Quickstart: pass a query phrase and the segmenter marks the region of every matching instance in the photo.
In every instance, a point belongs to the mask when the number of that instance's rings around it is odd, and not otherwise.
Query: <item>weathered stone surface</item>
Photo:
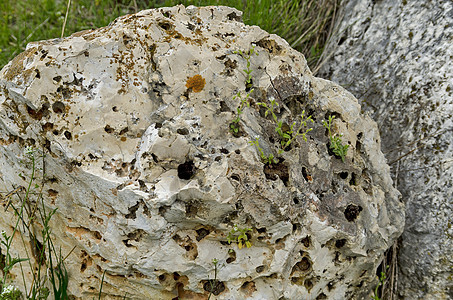
[[[392,166],[392,174],[397,182],[407,208],[405,230],[400,244],[399,259],[398,291],[404,299],[453,299],[453,230],[452,226],[453,206],[453,145],[453,98],[452,94],[453,84],[453,1],[419,1],[415,0],[393,1],[349,0],[345,5],[343,18],[339,26],[338,34],[330,46],[334,54],[321,71],[323,76],[339,83],[353,93],[361,102],[365,110],[370,112],[378,123],[383,141],[383,150]]]
[[[69,292],[77,298],[88,299],[97,293],[102,273],[106,269],[103,291],[111,299],[126,294],[131,299],[207,299],[210,288],[208,280],[214,277],[213,258],[219,259],[219,299],[334,299],[367,298],[376,279],[375,272],[384,252],[401,233],[404,219],[403,208],[381,151],[377,125],[362,113],[356,99],[340,86],[312,75],[304,58],[281,38],[240,22],[241,12],[227,7],[177,7],[146,11],[120,18],[107,27],[75,34],[65,39],[34,43],[2,70],[0,76],[1,187],[7,190],[26,183],[19,174],[29,174],[29,169],[19,163],[24,147],[31,144],[46,151],[44,195],[48,208],[59,208],[51,223],[57,246],[67,253],[77,247],[65,261],[71,278]],[[315,119],[306,142],[299,136],[282,155],[281,162],[270,167],[263,164],[256,148],[248,143],[258,136],[263,152],[276,154],[280,142],[273,122],[256,103],[269,102],[272,98],[279,104],[276,113],[286,123],[297,121],[303,109]],[[254,44],[257,54],[251,57],[253,92],[241,118],[241,129],[236,137],[228,130],[240,100],[232,98],[239,91],[245,96],[245,59],[234,51],[248,51]],[[330,115],[336,115],[332,131],[341,134],[350,147],[344,163],[329,152],[327,131],[320,123]],[[252,229],[249,234],[253,247],[242,249],[225,241],[234,224]],[[1,227],[10,228],[14,214],[10,210],[0,216]]]

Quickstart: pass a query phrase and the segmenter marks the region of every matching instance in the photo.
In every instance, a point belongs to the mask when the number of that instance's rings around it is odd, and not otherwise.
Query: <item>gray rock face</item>
[[[406,204],[406,224],[399,251],[399,263],[398,288],[400,295],[406,299],[453,299],[453,186],[453,94],[453,1],[419,1],[415,0],[393,1],[346,1],[344,15],[330,49],[334,54],[321,71],[322,76],[339,83],[353,93],[378,123],[383,141],[383,150],[392,167],[392,174],[397,183]]]
[[[303,56],[279,37],[242,24],[240,11],[225,7],[178,7],[150,10],[119,18],[107,27],[75,34],[66,39],[33,43],[0,72],[0,142],[0,183],[8,191],[18,185],[26,185],[24,174],[30,174],[30,168],[20,163],[25,146],[33,145],[46,152],[43,195],[47,208],[59,208],[51,221],[56,247],[67,253],[76,248],[65,261],[70,275],[69,291],[76,299],[91,299],[97,292],[102,274],[105,269],[103,292],[108,300],[126,294],[131,299],[207,299],[211,291],[219,299],[367,299],[376,281],[375,272],[386,250],[403,231],[404,209],[381,151],[377,125],[362,113],[356,99],[340,86],[312,75]],[[278,155],[282,140],[276,132],[276,124],[259,102],[269,105],[277,103],[274,112],[286,132],[295,121],[298,129],[303,111],[315,121],[301,127],[303,133],[311,127],[306,140],[292,132],[292,144]],[[248,52],[253,46],[257,54],[249,57],[253,90],[248,99],[250,106],[244,105],[238,132],[232,135],[230,127],[246,91],[247,59],[235,51]],[[342,141],[350,146],[343,162],[328,149],[329,137],[321,122],[333,115],[332,134],[342,134]],[[14,224],[14,214],[9,210],[0,215],[1,228]],[[259,151],[277,156],[278,163],[264,165]],[[239,247],[245,238],[234,232],[234,227],[247,234],[251,247]],[[213,259],[218,259],[217,282],[212,281],[214,277]],[[24,256],[24,247],[15,247],[15,254]],[[258,137],[259,148],[249,144]]]

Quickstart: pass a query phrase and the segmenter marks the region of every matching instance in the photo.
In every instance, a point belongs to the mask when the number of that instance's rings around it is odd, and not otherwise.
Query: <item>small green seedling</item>
[[[212,263],[214,267],[214,279],[209,279],[209,276],[208,279],[208,287],[205,289],[209,291],[208,300],[212,297],[211,296],[215,291],[220,282],[219,281],[217,278],[218,270],[224,266],[224,264],[220,265],[218,264],[219,262],[217,258],[212,259]]]
[[[230,130],[233,134],[238,135],[240,128],[239,124],[240,122],[240,116],[243,112],[244,108],[250,106],[249,99],[250,95],[252,94],[254,90],[252,87],[253,86],[252,79],[252,72],[250,60],[253,54],[259,55],[255,51],[255,46],[251,46],[253,47],[246,52],[241,51],[243,50],[234,51],[233,53],[241,55],[246,61],[246,69],[242,69],[246,76],[246,93],[244,97],[240,91],[234,96],[233,95],[233,100],[239,99],[241,104],[237,107],[236,116],[232,121],[229,126],[230,126]]]
[[[264,153],[263,149],[260,147],[259,142],[259,137],[256,137],[255,140],[249,142],[250,145],[256,146],[257,149],[263,162],[266,164],[278,163],[278,161],[271,152],[267,157]]]
[[[380,286],[383,286],[387,278],[385,272],[381,271],[379,279],[379,282],[374,291],[374,296],[370,299],[377,300],[381,300],[380,296],[379,298],[379,293],[378,291]],[[389,267],[390,266],[387,266],[387,270]]]
[[[243,97],[240,91],[234,96],[233,95],[233,100],[239,99],[240,103],[236,110],[236,116],[230,124],[230,131],[236,136],[239,132],[240,127],[239,123],[241,120],[241,115],[244,111],[245,106],[250,107],[249,98],[253,92],[252,85],[253,87],[252,80],[252,74],[253,70],[249,67],[251,66],[250,60],[253,54],[259,55],[255,51],[255,45],[249,51],[245,52],[241,50],[235,51],[233,53],[241,55],[247,62],[247,68],[243,70],[246,76],[245,85],[245,89],[246,93]]]
[[[249,249],[252,245],[248,238],[247,233],[248,231],[252,231],[252,229],[250,228],[240,228],[236,225],[234,225],[233,229],[228,233],[227,240],[230,245],[232,242],[236,242],[238,245],[238,249],[242,249],[244,245]]]
[[[278,123],[278,119],[274,111],[277,106],[278,108],[278,103],[274,100],[276,99],[271,99],[270,101],[270,105],[265,104],[267,103],[261,102],[256,103],[256,104],[265,108],[266,109],[265,113],[265,117],[266,117],[270,114],[269,113],[271,114],[274,121],[274,122]]]
[[[301,137],[307,142],[306,134],[312,130],[312,128],[308,128],[302,133],[302,128],[307,126],[308,122],[314,123],[310,115],[305,119],[305,111],[303,110],[300,116],[300,121],[299,125],[295,131],[296,121],[292,123],[289,130],[285,132],[282,129],[283,124],[280,120],[277,124],[276,131],[281,138],[281,143],[280,141],[281,147],[278,152],[279,156],[298,136],[303,136]]]
[[[298,122],[294,122],[289,126],[289,130],[284,130],[284,126],[283,121],[279,120],[275,112],[275,108],[277,108],[278,104],[275,99],[271,99],[269,105],[263,102],[259,102],[256,104],[263,107],[266,109],[265,114],[265,118],[270,114],[273,120],[276,124],[275,130],[280,137],[280,148],[278,151],[278,155],[281,155],[285,150],[299,135],[306,141],[306,134],[312,130],[312,128],[308,128],[302,133],[302,129],[308,125],[308,121],[314,123],[311,116],[305,117],[305,111],[302,111],[300,117],[299,126],[295,129]],[[251,142],[251,144],[255,145],[260,149],[257,141]],[[272,155],[272,160],[276,163],[279,161],[274,159]],[[261,157],[263,158],[263,155],[260,150]],[[271,164],[271,159],[267,161]]]
[[[246,69],[243,69],[243,71],[246,75],[246,90],[250,90],[252,86],[252,78],[251,74],[253,70],[249,67],[251,67],[251,63],[250,60],[252,56],[252,55],[256,54],[258,57],[258,53],[255,50],[255,46],[253,46],[246,52],[241,51],[243,50],[234,51],[233,53],[241,55],[246,61]]]
[[[245,97],[242,96],[240,90],[234,97],[233,95],[233,100],[239,99],[240,100],[240,104],[237,108],[236,116],[232,121],[232,123],[230,123],[230,131],[235,134],[238,134],[239,130],[240,115],[242,114],[245,107],[250,107],[250,105],[248,99],[253,91],[253,88],[252,90],[248,92],[245,96]]]
[[[348,144],[343,145],[343,143],[341,139],[342,135],[332,134],[331,129],[332,122],[334,118],[333,114],[332,116],[329,116],[329,121],[327,122],[324,120],[322,121],[323,125],[327,130],[328,128],[328,133],[330,141],[330,148],[335,155],[341,158],[341,159],[344,163],[346,157],[349,146]]]

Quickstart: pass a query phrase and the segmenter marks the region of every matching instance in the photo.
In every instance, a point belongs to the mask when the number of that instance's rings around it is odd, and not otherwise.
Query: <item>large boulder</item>
[[[345,2],[343,17],[328,50],[331,56],[321,71],[321,76],[339,83],[353,93],[360,101],[364,110],[370,113],[378,123],[383,141],[383,150],[392,168],[393,178],[402,194],[407,209],[405,230],[399,245],[397,287],[399,295],[405,299],[453,299],[453,230],[452,226],[453,206],[453,98],[452,94],[453,86],[453,2],[449,0],[427,1],[409,0],[393,1],[350,0]]]
[[[336,84],[313,76],[301,54],[291,48],[282,38],[241,22],[241,12],[227,7],[175,7],[138,12],[119,18],[105,28],[76,33],[68,38],[32,43],[0,72],[0,141],[1,187],[8,191],[26,184],[31,166],[22,164],[24,147],[31,146],[44,153],[44,181],[39,181],[46,209],[57,209],[50,222],[55,248],[61,249],[69,275],[69,293],[78,299],[87,299],[97,295],[104,270],[103,293],[108,300],[126,295],[129,299],[207,299],[212,292],[219,299],[367,299],[377,282],[375,273],[384,253],[403,231],[404,210],[380,147],[377,124],[361,113],[360,106],[351,94]],[[350,147],[343,158],[329,148],[329,132],[321,123],[334,116],[330,131]],[[289,146],[280,152],[282,139],[276,131],[277,124],[264,107],[271,105],[284,133],[296,122]],[[10,235],[15,218],[12,209],[0,215],[0,223]],[[17,245],[12,252],[23,257],[26,248]],[[276,156],[275,162],[265,164],[260,156]],[[20,268],[11,271],[19,283]],[[242,108],[239,122],[235,123],[238,107]],[[16,207],[21,199],[11,198]]]

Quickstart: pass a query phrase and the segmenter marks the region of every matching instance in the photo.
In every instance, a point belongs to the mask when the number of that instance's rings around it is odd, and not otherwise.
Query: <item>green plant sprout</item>
[[[279,156],[298,136],[302,136],[302,138],[307,142],[306,134],[312,130],[312,128],[306,128],[305,132],[301,132],[303,127],[308,127],[307,124],[309,122],[314,123],[311,116],[305,117],[305,111],[303,110],[300,116],[300,122],[298,127],[296,131],[294,129],[296,125],[296,121],[292,123],[289,130],[285,132],[282,129],[283,124],[280,120],[277,124],[276,131],[281,138],[281,143],[280,141],[281,147],[278,152]]]
[[[381,300],[381,298],[379,296],[378,290],[380,286],[383,286],[387,278],[385,272],[381,271],[379,279],[379,282],[374,291],[374,296],[370,299],[377,300]],[[388,265],[386,269],[390,268],[389,267]]]
[[[335,117],[332,114],[330,117],[329,115],[329,120],[327,123],[324,119],[322,122],[323,126],[327,129],[328,129],[328,133],[330,141],[330,146],[329,146],[333,153],[338,157],[340,157],[343,162],[345,161],[345,157],[347,153],[349,146],[348,144],[343,145],[343,143],[341,139],[342,135],[342,134],[338,135],[336,134],[332,135],[331,128],[332,122]]]
[[[256,54],[258,57],[258,53],[255,50],[255,46],[252,46],[246,53],[241,50],[234,51],[233,53],[238,54],[243,57],[246,61],[246,69],[243,69],[243,71],[246,75],[246,90],[250,90],[252,87],[252,78],[251,74],[252,72],[250,59],[251,59],[252,55]]]
[[[228,233],[227,240],[230,245],[232,242],[236,242],[238,244],[238,248],[241,249],[245,246],[249,249],[252,245],[248,238],[247,233],[248,231],[252,231],[252,229],[250,228],[240,228],[236,225],[234,225],[232,230]]]
[[[208,287],[209,291],[208,300],[211,298],[211,294],[212,295],[219,284],[219,282],[217,278],[218,271],[223,265],[218,266],[219,261],[215,257],[212,261],[212,263],[214,267],[214,279],[210,280],[208,276],[209,289]]]
[[[260,146],[259,143],[259,137],[256,137],[255,140],[249,142],[250,145],[256,146],[260,154],[260,156],[264,163],[267,164],[278,163],[278,161],[274,156],[272,153],[267,156],[265,155],[263,150]]]
[[[244,108],[251,106],[248,100],[251,94],[254,90],[252,87],[252,72],[250,60],[253,54],[259,55],[255,51],[255,45],[249,51],[245,52],[241,50],[235,51],[232,53],[238,54],[246,60],[246,69],[243,69],[243,71],[246,75],[246,95],[242,97],[242,93],[239,91],[234,97],[233,95],[233,100],[239,99],[241,104],[237,107],[236,116],[232,121],[229,126],[230,126],[230,131],[234,134],[238,134],[240,128],[239,124],[241,119],[240,120],[240,116],[243,112]]]
[[[312,128],[308,128],[302,133],[302,129],[308,125],[308,121],[314,123],[311,116],[305,117],[305,110],[301,112],[299,125],[295,131],[297,123],[298,122],[294,122],[290,125],[288,130],[284,130],[284,125],[283,121],[279,120],[275,112],[275,108],[278,107],[278,103],[272,98],[269,105],[263,102],[259,102],[256,104],[263,107],[266,109],[265,114],[266,118],[270,113],[273,120],[276,124],[275,130],[281,138],[280,145],[280,149],[278,149],[278,155],[281,155],[285,150],[298,136],[302,136],[302,138],[307,142],[306,134],[312,130]],[[257,141],[255,141],[250,143],[256,146],[260,152],[262,159],[263,157],[262,149],[261,152]],[[277,163],[278,161],[272,157],[272,161]],[[266,160],[270,163],[271,160]]]
[[[240,115],[242,114],[245,107],[250,107],[250,105],[248,101],[248,99],[253,91],[253,89],[250,91],[243,98],[240,91],[234,96],[233,95],[233,100],[239,99],[240,100],[240,104],[237,108],[237,112],[236,116],[232,121],[232,123],[230,123],[230,131],[234,133],[234,134],[238,134],[239,130]]]

